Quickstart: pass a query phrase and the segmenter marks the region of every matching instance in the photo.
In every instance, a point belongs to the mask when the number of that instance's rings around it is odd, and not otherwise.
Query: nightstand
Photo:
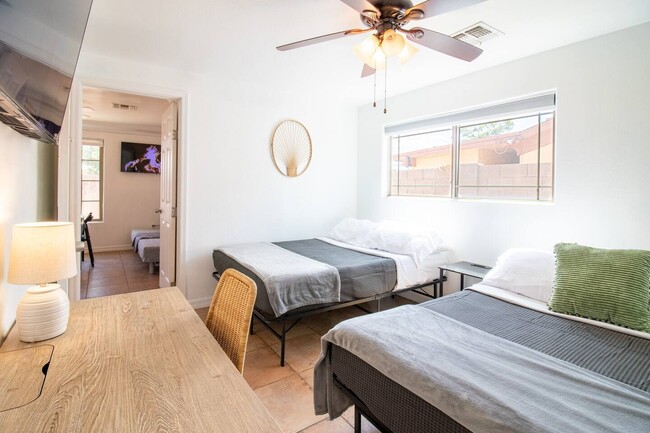
[[[487,274],[491,267],[464,261],[457,262],[439,266],[440,272],[440,286],[438,297],[443,297],[443,281],[444,271],[452,272],[460,274],[460,290],[463,290],[465,275],[481,279]]]

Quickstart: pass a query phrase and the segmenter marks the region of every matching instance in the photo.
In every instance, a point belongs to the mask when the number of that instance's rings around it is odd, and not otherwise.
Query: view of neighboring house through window
[[[549,94],[512,102],[387,127],[391,150],[390,195],[401,196],[420,196],[548,201],[553,201],[555,106],[555,94]],[[471,121],[475,119],[487,119],[491,120]]]
[[[391,195],[432,196],[450,197],[451,193],[452,181],[452,129],[420,133],[410,135],[398,136],[392,140],[392,160]]]
[[[103,140],[92,140],[84,139],[82,144],[81,181],[82,214],[85,218],[92,211],[94,221],[103,220]]]

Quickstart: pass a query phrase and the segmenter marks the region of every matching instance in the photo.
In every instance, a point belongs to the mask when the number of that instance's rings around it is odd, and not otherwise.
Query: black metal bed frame
[[[311,310],[295,313],[290,312],[275,318],[270,319],[265,316],[255,307],[253,311],[254,316],[260,320],[269,330],[274,336],[280,340],[281,346],[280,363],[281,367],[285,367],[285,357],[286,335],[302,318],[318,314],[351,306],[355,306],[368,313],[373,313],[363,307],[359,304],[375,301],[377,302],[377,311],[381,311],[381,300],[384,298],[407,292],[414,292],[427,297],[434,299],[442,295],[442,286],[441,282],[447,279],[443,275],[442,280],[439,278],[432,281],[403,289],[386,292],[363,298],[340,302],[333,305],[329,305]],[[282,333],[276,331],[271,325],[275,323],[282,323]],[[423,290],[425,288],[433,285],[433,294],[430,294]],[[218,281],[220,277],[219,272],[215,271],[211,275]],[[251,319],[250,332],[253,335],[254,325]],[[294,322],[287,328],[287,321]]]
[[[354,393],[338,380],[335,374],[333,377],[333,384],[353,402],[354,406],[354,433],[361,433],[362,429],[361,414],[376,428],[382,433],[392,433],[392,431],[381,422]]]

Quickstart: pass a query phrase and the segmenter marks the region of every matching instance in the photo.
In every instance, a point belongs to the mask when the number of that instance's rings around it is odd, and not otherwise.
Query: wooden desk
[[[30,344],[19,341],[16,329],[12,330],[0,352],[47,344],[55,346],[41,396],[22,407],[0,412],[0,432],[24,433],[47,432],[93,432],[120,433],[143,432],[279,432],[277,425],[177,288],[167,288],[72,302],[68,329],[63,335],[43,342]]]

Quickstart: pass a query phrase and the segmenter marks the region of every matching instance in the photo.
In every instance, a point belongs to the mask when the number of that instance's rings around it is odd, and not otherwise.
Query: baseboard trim
[[[204,297],[206,298],[201,298],[193,300],[189,300],[190,305],[195,309],[200,308],[208,307],[210,305],[212,297]]]
[[[133,249],[131,245],[116,245],[118,246],[97,247],[93,247],[93,253],[108,252],[133,251]],[[88,252],[87,248],[85,249],[86,253]]]

